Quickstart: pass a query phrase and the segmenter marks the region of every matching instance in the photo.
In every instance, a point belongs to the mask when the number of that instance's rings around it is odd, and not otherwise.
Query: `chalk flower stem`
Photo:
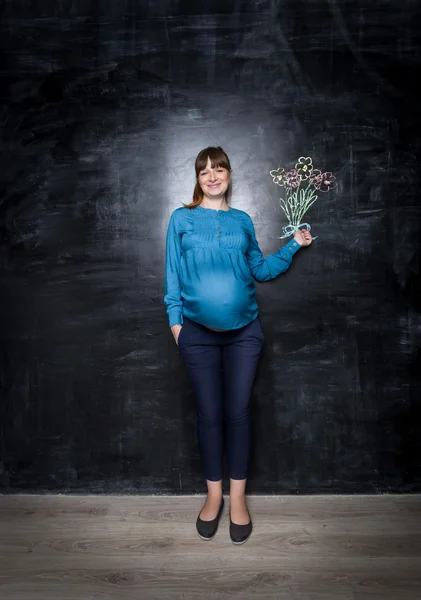
[[[290,223],[295,226],[299,225],[304,215],[311,206],[317,199],[317,195],[309,183],[305,189],[286,187],[286,199],[280,198],[280,204],[282,209]]]

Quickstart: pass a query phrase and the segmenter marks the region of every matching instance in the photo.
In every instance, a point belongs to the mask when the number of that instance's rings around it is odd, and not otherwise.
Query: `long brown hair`
[[[193,203],[183,205],[187,208],[194,208],[200,205],[203,199],[203,192],[199,184],[198,180],[200,172],[206,167],[208,159],[210,159],[212,168],[221,167],[231,171],[231,167],[229,159],[227,155],[222,148],[218,146],[219,147],[208,147],[204,149],[197,155],[195,163],[196,182],[193,194]],[[230,182],[225,195],[225,200],[227,204],[230,202],[232,195],[232,183]]]

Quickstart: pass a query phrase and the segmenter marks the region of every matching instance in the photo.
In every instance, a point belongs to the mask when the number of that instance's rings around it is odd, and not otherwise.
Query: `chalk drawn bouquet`
[[[299,157],[295,167],[287,171],[281,167],[276,170],[269,171],[274,183],[285,188],[285,199],[280,197],[280,205],[288,220],[288,225],[283,226],[283,234],[280,239],[287,238],[303,227],[310,231],[311,227],[309,224],[302,221],[304,215],[318,198],[318,193],[321,192],[325,193],[336,187],[336,178],[332,172],[323,172],[313,167],[312,157]]]

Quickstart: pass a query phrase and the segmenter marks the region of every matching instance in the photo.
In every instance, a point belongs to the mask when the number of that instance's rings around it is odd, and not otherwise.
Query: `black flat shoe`
[[[224,499],[222,499],[221,505],[216,518],[211,521],[204,521],[198,516],[196,524],[197,531],[199,536],[202,540],[209,541],[214,537],[217,531],[220,519],[224,505]]]
[[[231,519],[231,514],[230,517],[230,535],[232,543],[238,545],[243,544],[247,541],[251,534],[253,528],[251,518],[249,523],[245,525],[241,525],[233,523]]]

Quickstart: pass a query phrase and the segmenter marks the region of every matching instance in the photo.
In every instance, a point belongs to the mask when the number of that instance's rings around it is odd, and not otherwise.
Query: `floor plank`
[[[253,496],[248,499],[254,523],[253,537],[243,546],[232,546],[228,533],[228,506],[226,506],[217,536],[210,542],[200,541],[195,530],[195,520],[204,497],[132,496],[0,496],[0,599],[5,600],[39,600],[142,599],[219,600],[227,598],[282,600],[421,600],[421,496]]]

